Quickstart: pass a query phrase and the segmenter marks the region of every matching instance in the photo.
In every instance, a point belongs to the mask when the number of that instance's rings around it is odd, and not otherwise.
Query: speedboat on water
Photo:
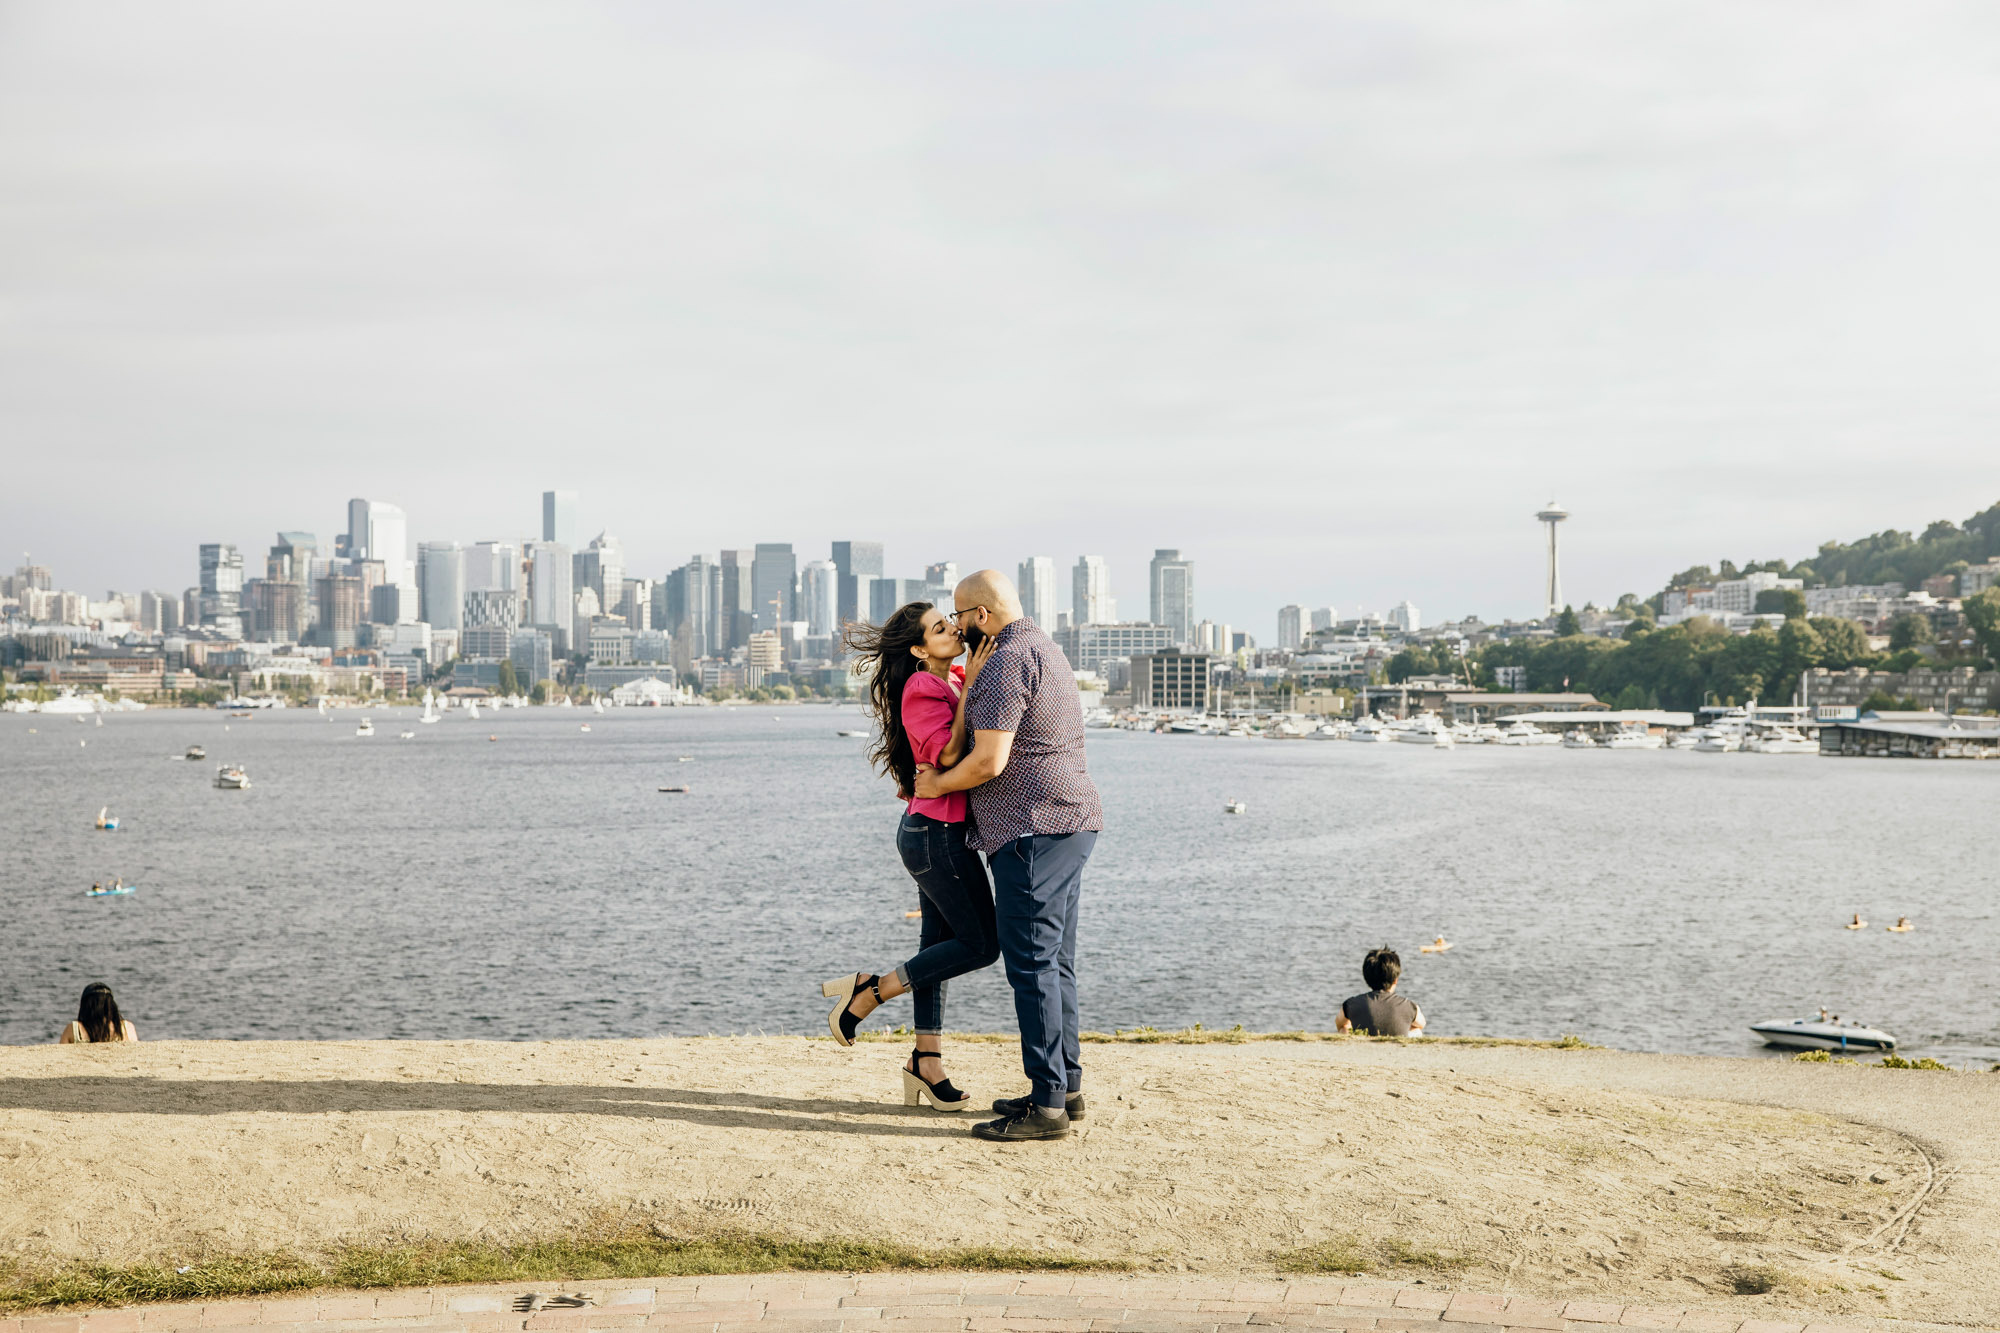
[[[1603,747],[1609,749],[1657,749],[1665,747],[1665,738],[1652,732],[1642,725],[1625,725],[1602,741]]]
[[[1750,752],[1768,754],[1817,754],[1821,751],[1818,742],[1790,728],[1779,726],[1744,741],[1742,748]]]
[[[1790,1020],[1769,1020],[1751,1025],[1751,1030],[1761,1036],[1767,1045],[1802,1050],[1873,1051],[1893,1051],[1897,1043],[1895,1037],[1881,1030],[1860,1024],[1844,1022],[1833,1015],[1821,1018]]]
[[[1591,749],[1600,748],[1598,742],[1587,733],[1579,729],[1573,729],[1564,733],[1560,742],[1564,748],[1579,749]]]
[[[1347,739],[1354,742],[1373,743],[1389,743],[1395,739],[1386,726],[1378,719],[1372,716],[1365,716],[1356,721],[1348,734]]]
[[[1426,713],[1391,724],[1392,739],[1399,742],[1427,745],[1437,748],[1451,748],[1454,742],[1452,734],[1436,715]]]
[[[219,767],[214,780],[214,786],[221,789],[243,790],[249,788],[251,784],[244,770],[240,765],[224,764]]]

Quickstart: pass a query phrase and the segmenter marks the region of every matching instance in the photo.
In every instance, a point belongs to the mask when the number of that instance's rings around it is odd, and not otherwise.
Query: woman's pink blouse
[[[953,665],[949,683],[928,670],[920,670],[907,681],[902,696],[902,722],[918,763],[936,764],[950,737],[963,683],[963,668]],[[907,811],[944,822],[959,823],[966,819],[966,793],[958,792],[935,798],[911,798]]]

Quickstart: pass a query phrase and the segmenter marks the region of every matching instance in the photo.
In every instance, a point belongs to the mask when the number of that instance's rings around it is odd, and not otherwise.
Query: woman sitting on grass
[[[59,1044],[92,1044],[119,1041],[138,1041],[136,1027],[129,1021],[123,1020],[108,984],[97,982],[86,987],[82,995],[77,1018],[66,1025],[59,1038]]]

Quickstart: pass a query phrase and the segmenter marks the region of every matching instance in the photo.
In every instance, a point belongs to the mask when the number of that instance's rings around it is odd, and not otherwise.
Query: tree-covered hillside
[[[1716,568],[1701,564],[1682,571],[1669,579],[1668,588],[1702,585],[1755,572],[1770,572],[1803,579],[1806,587],[1861,585],[1895,582],[1914,589],[1926,578],[1943,573],[1955,573],[1967,565],[2000,559],[2000,502],[1958,524],[1943,519],[1932,523],[1920,535],[1889,529],[1850,543],[1827,542],[1813,555],[1793,565],[1780,558],[1740,565],[1724,559]]]

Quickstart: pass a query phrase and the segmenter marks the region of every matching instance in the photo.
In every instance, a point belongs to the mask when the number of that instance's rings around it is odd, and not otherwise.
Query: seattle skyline
[[[2000,19],[1969,3],[1802,25],[1788,7],[1691,16],[1677,6],[1561,4],[1506,17],[1469,6],[1238,7],[1226,28],[1201,12],[1113,2],[1047,45],[1009,8],[975,3],[914,22],[900,7],[679,9],[613,5],[551,17],[508,5],[318,13],[196,4],[118,8],[115,26],[60,5],[11,10],[0,86],[0,414],[8,444],[0,539],[61,567],[77,587],[152,585],[203,541],[259,550],[277,528],[336,532],[340,496],[381,494],[406,510],[414,536],[472,541],[535,531],[530,498],[551,485],[587,496],[586,529],[619,534],[635,567],[664,572],[695,552],[778,538],[812,552],[839,536],[870,533],[908,573],[940,558],[1011,571],[1025,554],[1103,553],[1124,600],[1155,546],[1200,552],[1204,611],[1260,626],[1285,602],[1384,608],[1407,597],[1437,617],[1538,615],[1544,544],[1522,513],[1560,493],[1567,601],[1645,594],[1688,562],[1803,557],[1822,542],[1954,517],[2000,493],[1992,302],[2000,96],[1984,65]]]

